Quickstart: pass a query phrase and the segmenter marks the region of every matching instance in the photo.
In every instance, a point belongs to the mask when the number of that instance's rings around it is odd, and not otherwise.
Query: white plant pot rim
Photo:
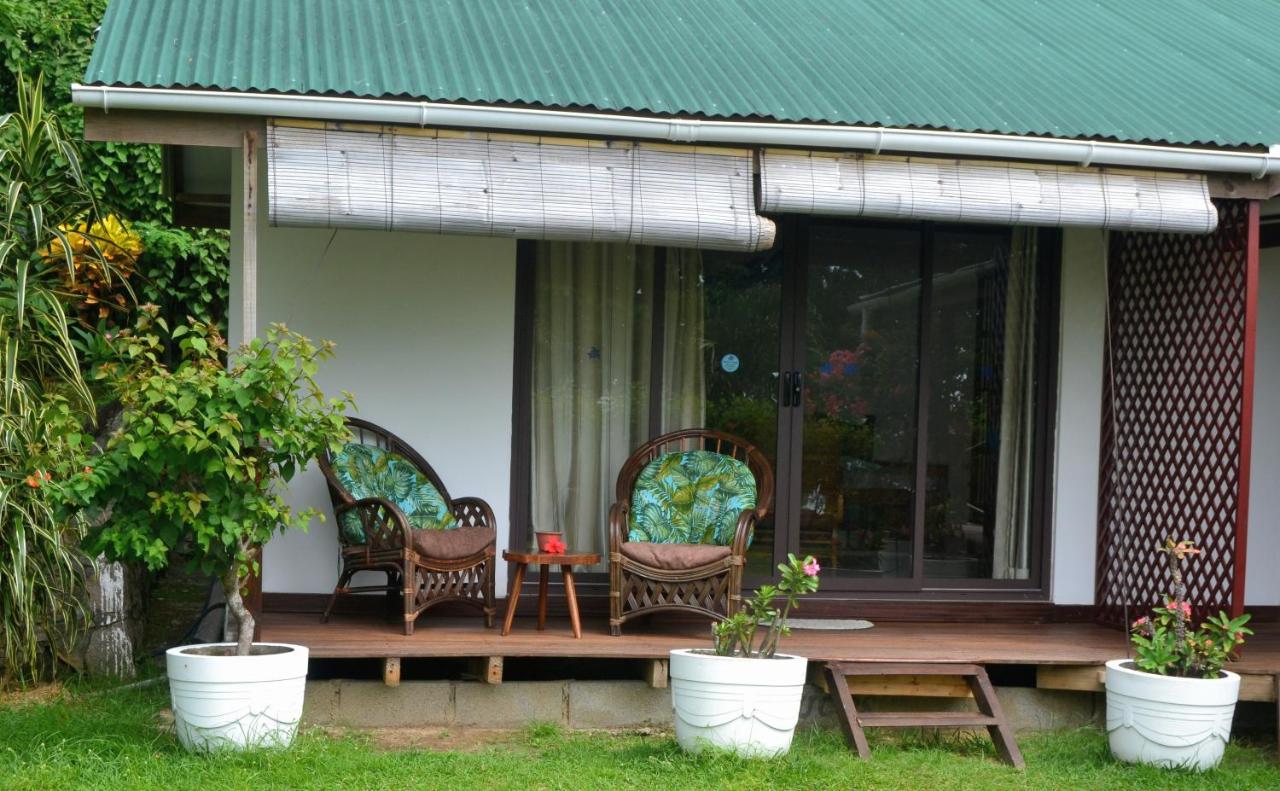
[[[232,655],[213,655],[193,653],[194,650],[222,647],[235,647],[236,643],[217,643],[193,644],[168,649],[165,655],[181,661],[168,664],[169,678],[180,681],[210,681],[207,668],[235,664],[235,683],[282,680],[306,676],[310,649],[300,645],[270,642],[254,642],[253,647],[273,647],[287,649],[277,653],[244,656]]]
[[[749,686],[791,686],[802,682],[808,661],[806,657],[780,653],[768,658],[717,655],[709,649],[694,649],[674,649],[670,651],[669,674],[672,679],[682,679],[685,667],[690,667],[689,663],[696,663],[704,668],[709,665],[715,666],[714,676],[709,678],[701,673],[689,680]]]
[[[1121,658],[1106,661],[1105,666],[1109,669],[1136,679],[1151,679],[1157,684],[1164,681],[1189,682],[1205,685],[1215,685],[1222,687],[1238,686],[1240,682],[1240,676],[1230,670],[1222,669],[1218,678],[1202,678],[1165,675],[1147,672],[1136,667],[1135,660],[1131,658]]]

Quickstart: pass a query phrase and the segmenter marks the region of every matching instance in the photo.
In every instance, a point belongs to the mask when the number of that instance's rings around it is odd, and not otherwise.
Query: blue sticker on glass
[[[737,355],[731,353],[723,356],[721,360],[721,366],[724,371],[728,373],[732,373],[739,369],[740,361]]]

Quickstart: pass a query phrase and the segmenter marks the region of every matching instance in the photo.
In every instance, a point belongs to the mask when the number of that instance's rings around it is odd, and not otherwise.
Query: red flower
[[[545,543],[545,553],[555,555],[564,554],[566,550],[565,544],[559,538],[553,538]]]
[[[28,486],[32,488],[40,488],[42,481],[40,474],[37,473],[26,477],[25,481]]]

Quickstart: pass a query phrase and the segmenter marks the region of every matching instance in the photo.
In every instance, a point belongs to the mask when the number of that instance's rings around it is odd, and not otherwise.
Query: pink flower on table
[[[818,576],[821,568],[817,560],[810,557],[803,567],[803,571],[807,576],[814,577]]]

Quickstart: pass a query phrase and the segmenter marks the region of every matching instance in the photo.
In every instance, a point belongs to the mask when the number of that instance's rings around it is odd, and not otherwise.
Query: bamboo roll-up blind
[[[764,152],[761,165],[761,211],[919,220],[1050,226],[1088,226],[1140,231],[1208,233],[1216,229],[1218,214],[1210,199],[1204,175],[1148,171],[1106,170],[1035,164],[930,159],[770,149]]]
[[[558,240],[623,242],[637,244],[752,251],[771,248],[776,231],[772,222],[755,214],[751,150],[540,137],[461,131],[289,121],[272,121],[268,127],[270,221],[273,225],[401,230]]]

